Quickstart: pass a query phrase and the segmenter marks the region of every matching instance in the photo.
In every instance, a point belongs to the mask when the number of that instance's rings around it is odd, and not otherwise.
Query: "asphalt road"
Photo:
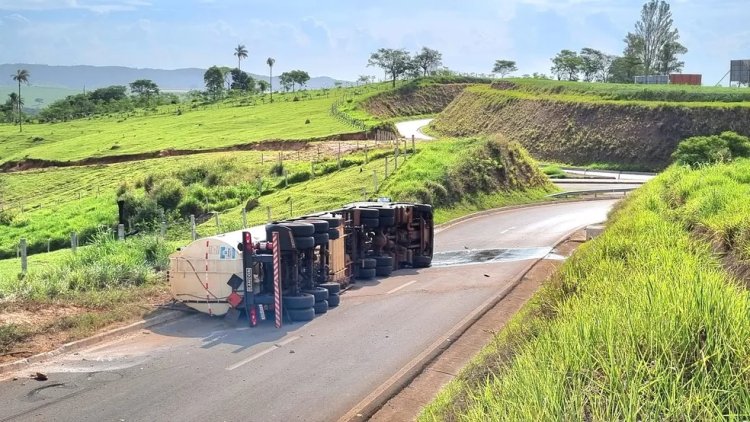
[[[413,135],[415,139],[422,140],[433,140],[434,138],[425,134],[421,130],[422,128],[428,126],[433,119],[422,119],[420,120],[408,121],[396,123],[396,127],[400,135],[405,138],[410,139]]]
[[[500,212],[462,222],[437,232],[435,265],[430,269],[398,271],[390,278],[368,283],[358,283],[342,295],[341,305],[311,322],[288,324],[278,331],[270,320],[253,329],[200,314],[192,315],[155,329],[55,359],[17,374],[19,379],[0,381],[0,421],[154,421],[158,420],[253,421],[330,421],[344,415],[372,391],[501,290],[527,268],[532,259],[546,255],[557,241],[581,226],[603,221],[615,200],[553,204]],[[29,379],[28,374],[37,371],[46,373],[50,380],[42,382]]]

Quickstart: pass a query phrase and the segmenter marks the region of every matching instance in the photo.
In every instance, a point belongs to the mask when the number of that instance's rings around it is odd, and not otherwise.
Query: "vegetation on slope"
[[[748,374],[750,323],[746,313],[750,306],[749,293],[724,270],[714,253],[719,252],[732,269],[745,268],[750,260],[750,209],[746,205],[750,190],[750,160],[696,169],[673,167],[633,195],[613,213],[609,227],[600,238],[583,246],[561,271],[423,413],[420,420],[707,420],[733,418],[750,413],[750,380]]]
[[[579,165],[593,163],[612,163],[630,167],[637,166],[644,170],[661,170],[671,163],[671,156],[680,140],[688,137],[718,133],[729,130],[744,134],[750,133],[750,103],[714,103],[604,100],[600,97],[573,93],[565,87],[557,94],[536,91],[515,82],[508,85],[476,86],[465,89],[441,114],[432,125],[437,131],[452,136],[469,136],[482,133],[502,133],[510,139],[518,141],[533,154],[536,158]],[[581,83],[581,87],[596,85]]]

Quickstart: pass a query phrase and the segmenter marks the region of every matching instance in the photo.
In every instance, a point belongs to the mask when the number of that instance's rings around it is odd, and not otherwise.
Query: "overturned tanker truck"
[[[407,267],[420,268],[431,266],[433,252],[434,227],[432,206],[423,204],[382,202],[363,202],[346,205],[342,208],[196,240],[170,257],[169,283],[174,298],[199,311],[236,320],[244,315],[254,326],[271,312],[279,326],[281,320],[307,321],[339,304],[341,291],[356,279],[363,280],[389,276],[394,270]]]

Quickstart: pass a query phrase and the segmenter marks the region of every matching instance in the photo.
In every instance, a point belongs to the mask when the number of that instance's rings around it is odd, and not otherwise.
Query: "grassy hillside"
[[[293,101],[293,95],[279,95],[274,103],[255,103],[251,100],[230,101],[213,105],[182,104],[162,107],[156,112],[106,116],[53,124],[30,124],[25,126],[23,133],[18,133],[18,128],[8,124],[0,125],[0,164],[28,158],[59,161],[80,160],[85,158],[144,153],[171,149],[184,150],[200,150],[276,139],[285,140],[302,140],[329,136],[356,131],[351,127],[330,115],[330,107],[336,97],[332,94],[316,92],[309,100]]]
[[[56,101],[64,98],[70,95],[78,94],[82,91],[61,87],[38,86],[34,85],[27,86],[23,85],[21,94],[24,104],[24,108],[29,109],[40,109]],[[7,99],[10,93],[17,93],[18,85],[0,85],[0,100],[4,103]],[[37,99],[43,100],[38,103]]]
[[[564,84],[547,81],[515,81],[468,88],[451,103],[432,125],[436,131],[453,136],[468,136],[484,133],[502,133],[510,139],[520,141],[536,158],[580,165],[592,163],[610,163],[647,170],[661,170],[671,162],[670,156],[679,141],[690,136],[713,134],[728,130],[750,135],[750,101],[742,102],[704,101],[713,96],[722,96],[728,94],[728,89],[720,90],[695,88],[684,92],[693,93],[703,101],[665,101],[675,93],[682,93],[672,86],[628,91],[616,85],[592,84]],[[627,96],[656,98],[652,101],[613,99]]]
[[[673,167],[633,195],[613,213],[609,227],[602,237],[582,247],[560,272],[430,406],[423,411],[422,420],[737,420],[750,413],[750,378],[746,369],[750,358],[750,321],[747,317],[750,301],[745,285],[750,274],[750,209],[746,206],[750,191],[750,160],[694,170]]]

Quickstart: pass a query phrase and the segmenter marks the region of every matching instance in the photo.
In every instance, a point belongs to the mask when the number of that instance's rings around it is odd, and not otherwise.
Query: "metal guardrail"
[[[548,197],[553,198],[565,198],[573,196],[593,195],[595,198],[599,195],[617,193],[621,193],[624,195],[636,189],[637,188],[615,188],[611,189],[600,189],[592,190],[570,191],[557,193],[548,195]]]

